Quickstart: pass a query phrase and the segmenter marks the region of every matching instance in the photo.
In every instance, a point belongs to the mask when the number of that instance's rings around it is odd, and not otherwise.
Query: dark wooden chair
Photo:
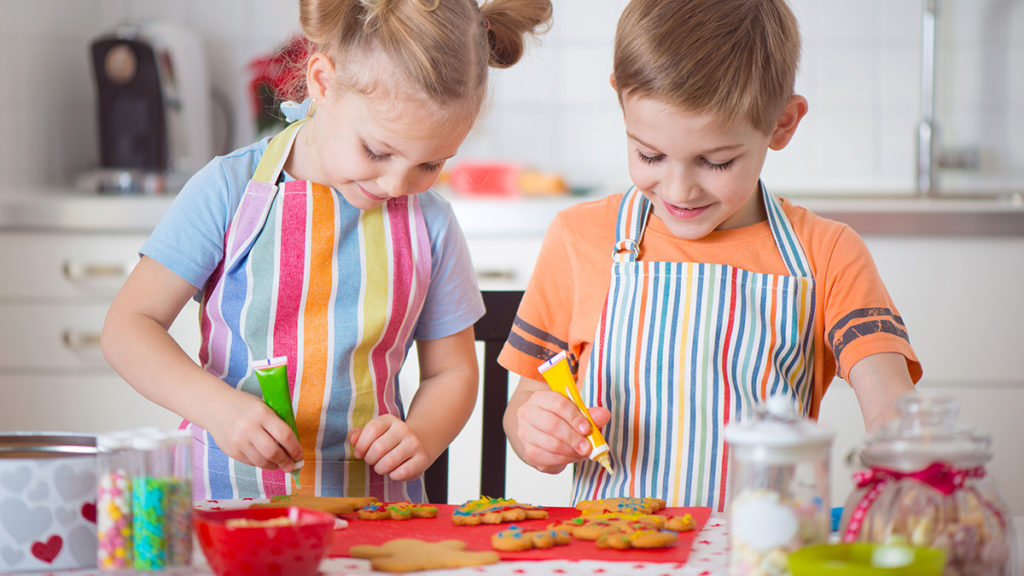
[[[508,396],[508,372],[498,364],[497,358],[507,338],[523,295],[523,291],[483,291],[486,313],[475,325],[475,339],[484,343],[484,354],[482,376],[482,432],[480,486],[480,494],[492,497],[504,497],[506,480],[506,457],[508,444],[503,428],[503,416]],[[425,489],[430,503],[448,504],[448,451],[446,450],[424,473]]]

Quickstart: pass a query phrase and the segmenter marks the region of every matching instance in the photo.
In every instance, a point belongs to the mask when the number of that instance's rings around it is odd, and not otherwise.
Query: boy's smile
[[[633,183],[652,201],[655,215],[663,220],[673,234],[683,239],[699,239],[713,231],[749,226],[765,219],[757,184],[771,137],[760,132],[748,121],[740,121],[726,127],[712,114],[694,113],[653,99],[626,94],[622,101],[629,153],[628,165]]]

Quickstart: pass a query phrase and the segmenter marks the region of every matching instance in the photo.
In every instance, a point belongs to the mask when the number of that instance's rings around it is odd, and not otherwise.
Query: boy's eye
[[[436,162],[438,163],[422,164],[420,166],[421,170],[428,172],[435,172],[441,169],[445,162]]]
[[[645,154],[639,150],[637,150],[638,159],[642,162],[646,164],[654,164],[660,161],[664,158],[664,155],[662,154],[649,155]]]
[[[706,167],[712,170],[718,171],[722,171],[728,169],[734,161],[732,159],[728,161],[721,163],[715,163],[708,160],[704,157],[700,158],[700,163]]]
[[[362,146],[365,153],[370,160],[375,161],[382,161],[388,158],[388,154],[377,154],[363,142]]]

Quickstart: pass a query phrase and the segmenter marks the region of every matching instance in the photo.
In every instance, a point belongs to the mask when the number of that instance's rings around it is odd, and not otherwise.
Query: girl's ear
[[[307,72],[306,76],[308,96],[318,102],[323,102],[327,93],[332,86],[335,78],[335,69],[332,61],[327,55],[321,52],[317,52],[311,56],[307,64]]]
[[[770,136],[769,147],[774,150],[780,150],[786,146],[793,136],[801,120],[808,110],[808,105],[807,101],[803,96],[797,95],[793,95],[789,100],[778,117],[776,126]]]

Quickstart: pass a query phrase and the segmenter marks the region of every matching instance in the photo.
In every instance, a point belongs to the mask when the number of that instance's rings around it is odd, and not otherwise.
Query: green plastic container
[[[795,551],[788,556],[792,576],[941,576],[945,565],[946,551],[938,548],[917,548],[904,545],[891,545],[859,542],[853,543],[812,545]]]

